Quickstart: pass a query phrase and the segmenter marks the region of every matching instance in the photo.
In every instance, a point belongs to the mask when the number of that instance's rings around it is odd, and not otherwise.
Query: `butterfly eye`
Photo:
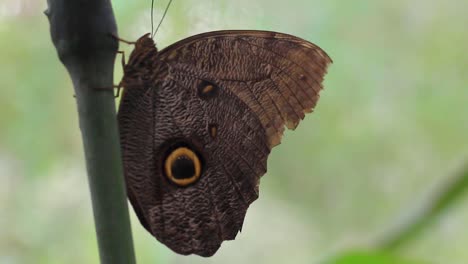
[[[171,181],[180,186],[186,186],[196,181],[200,177],[201,173],[201,163],[199,158],[197,154],[190,149],[186,147],[180,147],[170,152],[166,158],[164,164],[164,171],[167,178]]]

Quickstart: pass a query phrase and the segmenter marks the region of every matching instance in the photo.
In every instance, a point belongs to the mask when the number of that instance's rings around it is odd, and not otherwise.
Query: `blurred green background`
[[[139,224],[132,210],[131,215],[138,263],[426,263],[468,264],[468,196],[462,197],[435,219],[429,227],[394,252],[371,252],[376,240],[404,214],[409,214],[429,190],[446,181],[468,160],[468,0],[419,0],[403,1],[363,0],[349,1],[327,0],[255,1],[175,0],[155,40],[160,48],[196,33],[222,29],[261,29],[289,33],[311,41],[322,47],[333,59],[318,106],[314,114],[307,116],[295,132],[286,132],[283,143],[270,154],[268,170],[260,184],[260,198],[249,208],[242,231],[235,241],[225,242],[215,256],[209,259],[178,256],[152,238]],[[0,157],[0,263],[98,263],[98,254],[74,98],[70,79],[58,59],[50,38],[47,19],[42,13],[46,6],[45,0],[1,0],[0,6]],[[113,5],[121,38],[134,39],[150,31],[150,1],[113,0]],[[167,2],[156,1],[155,20],[159,19]],[[121,77],[120,63],[116,63],[116,84]]]

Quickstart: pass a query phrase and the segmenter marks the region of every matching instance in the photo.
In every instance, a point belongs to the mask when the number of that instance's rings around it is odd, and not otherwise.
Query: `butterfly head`
[[[151,79],[153,69],[153,65],[155,61],[158,51],[153,40],[150,36],[149,32],[138,39],[135,43],[135,48],[131,53],[129,59],[127,63],[124,67],[124,76],[121,83],[122,86],[127,88],[133,86],[139,86],[143,85]]]
[[[156,48],[154,40],[150,37],[151,33],[146,33],[146,34],[142,36],[136,41],[135,46],[135,50],[140,49],[147,49]]]

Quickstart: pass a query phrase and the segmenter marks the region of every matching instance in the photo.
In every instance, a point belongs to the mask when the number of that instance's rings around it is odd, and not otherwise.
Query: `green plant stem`
[[[116,118],[114,97],[112,89],[95,89],[107,87],[111,88],[113,84],[113,71],[115,56],[118,46],[118,42],[109,36],[112,34],[116,35],[117,30],[111,5],[109,0],[48,0],[48,8],[45,12],[49,19],[51,36],[59,57],[69,73],[74,86],[83,141],[97,237],[101,264],[135,264],[135,259],[122,168],[119,138]]]
[[[437,187],[434,191],[429,193],[429,195],[408,214],[403,217],[392,229],[388,230],[377,243],[378,247],[387,250],[396,250],[406,244],[419,234],[422,230],[431,224],[439,215],[456,201],[468,188],[468,163],[460,172],[449,178],[441,185]]]

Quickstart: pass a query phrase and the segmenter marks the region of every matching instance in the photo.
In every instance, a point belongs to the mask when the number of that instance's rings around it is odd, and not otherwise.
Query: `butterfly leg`
[[[114,88],[118,89],[117,90],[117,91],[114,96],[116,97],[114,98],[118,98],[120,95],[121,86],[119,85],[114,85]]]
[[[115,34],[110,34],[110,36],[118,41],[125,43],[129,45],[133,45],[137,43],[135,42],[129,41],[122,39],[117,36],[113,35]]]
[[[118,98],[120,95],[120,91],[122,87],[119,83],[118,85],[114,85],[113,84],[112,89],[117,89],[116,93],[114,95],[115,98]]]
[[[121,62],[123,70],[124,69],[126,64],[125,59],[125,52],[123,51],[117,51],[117,53],[122,55]]]

